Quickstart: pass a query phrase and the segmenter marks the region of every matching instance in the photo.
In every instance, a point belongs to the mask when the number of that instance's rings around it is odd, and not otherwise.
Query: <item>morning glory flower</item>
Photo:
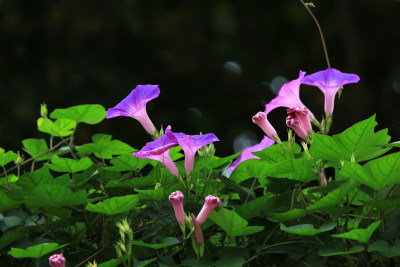
[[[178,144],[176,139],[173,135],[172,137],[166,134],[151,142],[148,143],[138,152],[131,153],[138,158],[144,158],[156,160],[162,162],[168,171],[174,176],[179,176],[179,172],[176,166],[170,157],[170,149]],[[171,128],[168,126],[166,130],[167,131]]]
[[[146,108],[146,104],[151,100],[158,97],[160,93],[160,90],[157,85],[138,85],[129,95],[113,108],[108,109],[106,118],[108,119],[119,116],[133,117],[139,121],[147,132],[152,135],[154,134],[156,130],[147,113]]]
[[[252,121],[262,129],[267,136],[274,140],[278,138],[277,132],[276,131],[272,125],[270,123],[267,118],[267,114],[264,112],[258,112],[257,114],[252,117]]]
[[[203,224],[215,208],[219,206],[221,202],[220,198],[212,195],[210,195],[205,198],[205,202],[202,208],[197,217],[197,220],[200,225]]]
[[[185,215],[183,205],[184,194],[180,191],[176,191],[172,193],[171,193],[169,197],[170,202],[172,203],[177,221],[181,224],[184,224],[185,222]]]
[[[259,143],[255,145],[249,147],[243,150],[242,154],[229,166],[229,170],[233,172],[236,167],[242,162],[246,160],[256,158],[254,159],[258,159],[260,158],[256,156],[251,153],[254,152],[260,151],[274,144],[274,140],[273,140],[266,136],[264,136],[263,140]]]
[[[291,81],[283,85],[279,92],[277,96],[266,105],[265,113],[268,115],[273,109],[280,107],[294,108],[295,107],[306,107],[301,101],[299,96],[300,86],[304,77],[306,72],[300,71],[299,78]],[[313,117],[312,113],[310,111],[310,116]]]
[[[49,257],[49,262],[50,266],[55,267],[65,267],[65,264],[66,260],[63,254],[55,254]]]
[[[357,83],[360,79],[358,75],[354,74],[343,73],[338,70],[332,68],[328,68],[327,70],[317,72],[313,74],[305,76],[302,83],[318,87],[325,95],[325,111],[326,115],[330,115],[333,113],[335,96],[339,89],[344,85],[350,83]]]
[[[185,170],[189,175],[192,171],[194,166],[194,160],[196,152],[202,147],[209,144],[220,140],[212,133],[201,135],[187,135],[183,133],[172,133],[171,129],[166,129],[166,134],[171,138],[175,137],[177,142],[184,152],[185,158]]]

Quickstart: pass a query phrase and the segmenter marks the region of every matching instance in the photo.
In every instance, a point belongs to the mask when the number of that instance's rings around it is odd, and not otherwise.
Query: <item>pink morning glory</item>
[[[197,220],[200,225],[203,224],[215,208],[219,206],[221,202],[220,198],[210,195],[205,198],[205,202],[202,208],[197,217]]]
[[[251,153],[254,152],[260,151],[274,144],[274,140],[273,140],[266,136],[264,136],[263,140],[259,143],[253,146],[246,148],[242,153],[229,167],[230,171],[232,171],[233,172],[236,167],[241,163],[246,160],[256,158],[254,159],[258,159],[260,158],[256,156]]]
[[[184,194],[180,191],[176,191],[172,193],[171,193],[169,197],[170,202],[172,203],[177,221],[181,224],[184,224],[185,220],[185,215],[183,205]]]
[[[65,267],[65,264],[66,260],[63,254],[55,254],[49,257],[49,262],[50,266],[55,267]]]
[[[300,86],[304,77],[306,72],[300,71],[299,78],[291,81],[283,85],[279,92],[277,96],[266,105],[265,113],[268,115],[273,109],[280,107],[294,108],[295,107],[306,107],[301,101],[299,96]],[[313,116],[310,112],[310,116],[313,117]]]
[[[193,222],[195,236],[196,242],[200,245],[204,244],[204,239],[203,234],[201,230],[200,225],[193,213],[191,213],[192,222]]]
[[[354,74],[343,73],[338,70],[332,68],[328,68],[327,70],[317,72],[313,74],[305,76],[302,83],[318,87],[325,95],[325,111],[326,115],[330,115],[333,113],[335,96],[339,89],[344,85],[350,83],[357,83],[360,79],[358,75]]]
[[[149,134],[153,135],[155,131],[155,128],[148,115],[146,109],[146,104],[151,100],[158,97],[160,93],[160,90],[157,85],[138,85],[129,95],[113,108],[108,109],[106,119],[115,117],[120,116],[132,117],[138,120]]]
[[[164,134],[164,135],[151,142],[148,143],[138,152],[131,153],[138,158],[144,158],[156,160],[162,162],[168,171],[174,176],[179,176],[179,172],[176,166],[170,157],[170,149],[178,144],[176,139],[173,135],[171,139],[171,135]],[[170,127],[169,125],[165,131],[169,131]]]
[[[264,112],[258,112],[257,114],[252,117],[252,121],[262,129],[266,135],[272,139],[274,139],[278,138],[277,132],[276,131],[272,125],[270,123],[267,118],[267,114]]]
[[[172,140],[174,135],[178,143],[184,152],[185,158],[185,171],[189,174],[193,171],[195,155],[200,148],[213,142],[219,141],[219,139],[212,133],[207,134],[203,135],[187,135],[183,133],[172,133],[168,128],[166,131],[166,135],[169,135]]]

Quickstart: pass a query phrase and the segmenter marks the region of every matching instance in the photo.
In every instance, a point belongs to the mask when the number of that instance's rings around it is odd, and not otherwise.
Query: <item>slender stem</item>
[[[56,145],[52,148],[47,151],[36,156],[28,159],[21,163],[20,166],[21,166],[30,162],[51,152],[55,150],[61,146],[64,143],[70,139],[68,138],[66,139],[65,139]],[[7,170],[5,170],[0,176],[6,175],[6,173],[13,170],[17,168],[17,166],[15,166]]]
[[[300,0],[300,1],[307,10],[315,22],[318,28],[320,34],[323,47],[328,67],[329,68],[331,67],[326,46],[325,41],[322,30],[318,21],[313,13],[310,9],[305,3],[303,0]]]
[[[247,203],[248,199],[250,195],[253,190],[253,188],[257,179],[257,177],[254,177],[254,179],[250,189],[249,190],[244,203]]]
[[[7,184],[7,187],[4,188],[7,188],[9,190],[10,190],[10,186],[8,178],[7,172],[4,166],[2,166],[4,172],[3,173],[1,176],[5,175],[6,180]]]

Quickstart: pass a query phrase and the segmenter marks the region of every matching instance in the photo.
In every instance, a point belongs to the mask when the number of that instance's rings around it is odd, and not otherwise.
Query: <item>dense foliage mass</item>
[[[42,104],[41,116],[37,121],[38,130],[48,134],[48,138],[22,140],[23,152],[0,150],[0,165],[3,170],[0,180],[0,230],[1,266],[95,266],[313,266],[368,266],[398,264],[400,255],[399,228],[400,180],[400,152],[386,153],[393,147],[400,147],[398,143],[390,143],[387,129],[376,131],[375,115],[355,124],[340,134],[328,136],[335,96],[344,84],[358,82],[358,75],[342,73],[333,68],[306,76],[302,71],[298,78],[284,85],[277,96],[267,104],[265,112],[258,112],[252,119],[268,135],[257,145],[246,149],[241,153],[222,158],[216,156],[213,142],[220,141],[214,134],[189,135],[172,131],[172,126],[157,131],[146,111],[146,103],[160,95],[159,87],[155,85],[140,85],[118,104],[107,111],[100,105],[81,105],[49,112]],[[98,124],[105,118],[112,118],[118,116],[134,117],[153,138],[139,151],[128,144],[101,133],[93,135],[91,144],[76,144],[73,138],[80,124]],[[316,86],[325,93],[325,119],[319,122],[300,100],[299,91],[302,83]],[[267,119],[267,114],[277,107],[289,107],[286,121],[289,128],[287,141],[282,142]],[[294,131],[302,140],[296,144]],[[310,122],[317,126],[314,131]]]

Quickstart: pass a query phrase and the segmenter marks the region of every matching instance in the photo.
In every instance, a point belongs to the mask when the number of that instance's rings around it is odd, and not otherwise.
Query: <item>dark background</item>
[[[234,140],[245,133],[251,143],[261,139],[263,132],[251,122],[252,115],[264,110],[264,105],[274,97],[273,90],[284,76],[290,80],[297,78],[300,69],[310,74],[327,68],[319,34],[313,20],[299,1],[224,1],[220,0],[184,1],[138,1],[84,1],[80,0],[58,1],[2,0],[0,4],[0,146],[6,149],[19,150],[23,139],[33,137],[39,138],[47,136],[36,130],[36,121],[39,116],[40,103],[47,102],[49,110],[81,104],[100,104],[107,108],[113,107],[133,90],[137,84],[159,84],[161,91],[160,97],[148,103],[148,113],[156,127],[171,124],[174,131],[192,134],[214,132],[222,142],[216,144],[218,156],[225,156],[233,152]],[[376,113],[379,129],[388,128],[394,142],[400,139],[399,115],[400,111],[400,0],[316,0],[313,10],[323,29],[332,66],[344,72],[358,74],[361,79],[359,83],[346,86],[341,99],[336,101],[332,133],[339,133],[349,126]],[[77,133],[78,143],[89,141],[92,134],[99,132],[107,133],[139,149],[150,139],[137,121],[122,117],[104,121],[96,126],[81,125]],[[323,113],[323,95],[317,88],[302,86],[301,95],[303,101],[319,119]],[[280,109],[268,116],[282,138],[286,140],[285,109]]]

